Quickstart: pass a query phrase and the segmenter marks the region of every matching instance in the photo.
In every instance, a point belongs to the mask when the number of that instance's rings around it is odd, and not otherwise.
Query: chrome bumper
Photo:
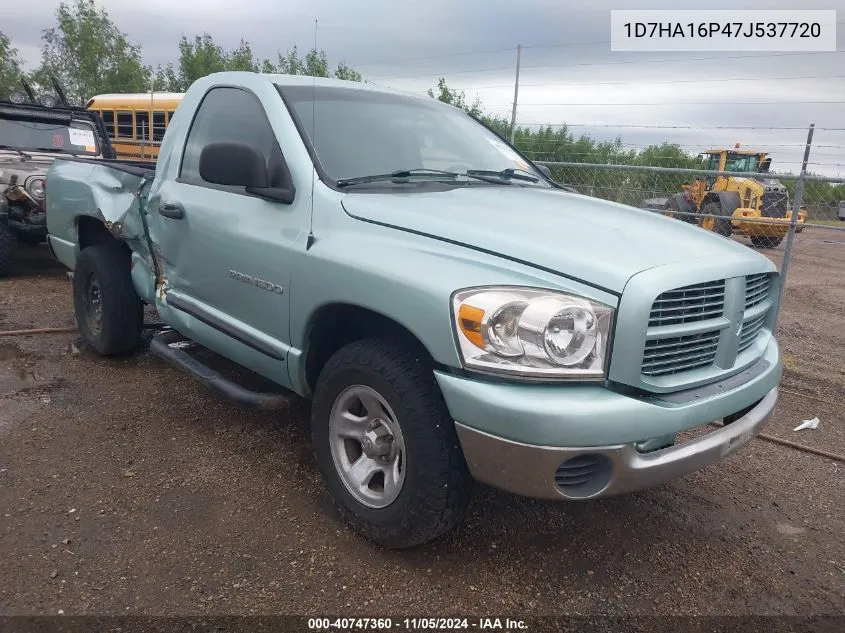
[[[459,439],[471,473],[479,481],[509,492],[529,497],[572,500],[602,497],[651,487],[703,468],[725,457],[759,434],[761,428],[770,420],[778,395],[778,388],[772,388],[756,406],[734,422],[698,438],[670,447],[646,453],[639,452],[634,444],[574,448],[529,445],[502,438],[456,423]]]

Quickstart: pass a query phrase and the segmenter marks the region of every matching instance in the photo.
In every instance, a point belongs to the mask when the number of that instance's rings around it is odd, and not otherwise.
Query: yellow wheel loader
[[[780,181],[767,175],[771,164],[771,159],[766,153],[744,150],[737,143],[735,149],[712,149],[704,152],[699,156],[707,161],[706,170],[749,173],[747,177],[729,176],[707,176],[683,185],[683,192],[674,195],[662,203],[664,214],[674,218],[677,213],[687,213],[695,215],[677,215],[680,220],[696,224],[707,230],[714,231],[726,237],[735,233],[749,237],[753,245],[762,248],[776,248],[788,232],[792,214],[792,210],[787,189]],[[801,206],[795,232],[802,232],[807,216],[806,208]]]

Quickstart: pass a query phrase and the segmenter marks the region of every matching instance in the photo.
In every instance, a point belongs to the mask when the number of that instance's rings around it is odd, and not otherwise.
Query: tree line
[[[158,91],[183,92],[198,78],[214,72],[233,70],[329,77],[355,81],[363,81],[361,73],[342,61],[332,67],[325,51],[313,48],[303,53],[294,45],[274,58],[261,58],[255,54],[249,42],[243,39],[231,50],[224,48],[208,33],[182,37],[178,43],[178,60],[155,67],[144,64],[141,47],[132,41],[94,0],[60,0],[55,13],[55,24],[43,31],[41,58],[32,72],[23,72],[26,65],[6,34],[0,32],[0,99],[13,89],[21,89],[20,77],[24,76],[38,90],[51,90],[50,77],[57,77],[69,100],[81,104],[95,94]],[[588,134],[577,134],[564,124],[516,128],[514,132],[514,145],[533,160],[602,164],[647,165],[703,169],[703,161],[676,144],[666,142],[637,149],[629,147],[618,137],[612,140],[595,139]],[[672,174],[568,168],[553,170],[556,177],[600,197],[631,203],[643,196],[659,196],[679,190],[686,177]],[[429,96],[465,110],[506,138],[510,137],[511,127],[508,118],[487,113],[480,99],[468,103],[464,92],[451,89],[443,77],[428,92]],[[830,204],[845,197],[845,186],[834,187],[823,183],[807,189],[820,204]]]
[[[31,84],[41,89],[50,89],[52,76],[58,79],[70,101],[82,104],[94,94],[144,92],[149,90],[183,92],[198,78],[216,72],[228,70],[311,75],[361,81],[361,75],[342,61],[331,70],[325,51],[313,49],[302,55],[295,46],[284,52],[279,52],[275,59],[259,58],[253,53],[250,43],[242,39],[234,49],[228,50],[221,46],[207,33],[181,38],[178,44],[178,62],[155,67],[143,64],[142,47],[132,42],[95,0],[62,0],[55,11],[55,24],[43,31],[41,58],[34,72],[24,73],[24,62],[6,34],[0,32],[0,94],[21,88],[20,77],[24,76]]]

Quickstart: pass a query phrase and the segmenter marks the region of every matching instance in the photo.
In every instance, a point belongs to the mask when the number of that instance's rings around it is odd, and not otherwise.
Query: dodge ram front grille
[[[745,309],[748,310],[766,299],[769,293],[770,277],[766,272],[759,274],[747,275],[746,280],[745,303]]]
[[[641,372],[646,375],[653,376],[672,374],[712,364],[715,356],[719,338],[719,330],[697,334],[649,340],[646,344]]]
[[[764,314],[744,322],[740,334],[740,340],[737,352],[742,353],[752,345],[756,339],[765,322],[766,315]]]
[[[724,307],[725,287],[724,279],[689,286],[665,292],[658,296],[652,307],[649,319],[649,327],[669,325],[705,320],[721,316]]]
[[[757,338],[766,320],[768,310],[760,312],[759,308],[754,309],[769,298],[771,282],[771,276],[765,273],[746,276],[745,293],[745,310],[738,349],[738,353],[742,353],[750,347]]]
[[[744,304],[742,295],[736,296],[743,288],[742,279],[709,281],[666,291],[656,298],[650,311],[641,367],[641,376],[650,378],[665,377],[701,368],[713,366],[719,356],[720,367],[728,367],[721,364],[751,348],[765,328],[772,305],[770,298],[772,277],[769,273],[747,275],[744,280]],[[742,310],[739,314],[725,304],[728,293],[732,297],[730,305],[740,305]]]

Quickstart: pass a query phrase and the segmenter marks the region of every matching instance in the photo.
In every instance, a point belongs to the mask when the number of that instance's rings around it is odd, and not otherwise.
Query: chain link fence
[[[687,222],[737,241],[765,255],[776,264],[781,274],[780,303],[777,307],[777,334],[784,360],[785,372],[780,391],[805,418],[820,417],[836,426],[843,423],[842,408],[845,397],[845,335],[839,325],[845,312],[845,178],[808,174],[806,154],[800,173],[721,172],[713,170],[683,169],[645,165],[594,164],[562,161],[535,161],[548,167],[554,179],[582,194],[673,217],[676,221]]]
[[[795,239],[806,230],[833,232],[845,246],[845,178],[814,175],[806,172],[806,158],[801,173],[771,173],[755,169],[746,171],[727,171],[676,168],[644,165],[597,164],[559,161],[536,161],[541,165],[548,167],[554,179],[582,194],[619,203],[671,217],[730,238],[743,239],[750,247],[759,249],[778,261],[781,274],[781,284],[785,287]],[[783,249],[782,253],[768,253],[775,249]],[[815,235],[810,241],[819,241]]]
[[[701,225],[713,226],[703,221],[708,217],[730,222],[735,232],[749,231],[750,224],[789,225],[793,208],[798,202],[799,214],[797,222],[799,232],[808,226],[845,230],[845,178],[791,173],[758,173],[686,169],[644,165],[596,164],[589,163],[536,161],[550,168],[554,180],[573,188],[582,194],[661,213]],[[736,199],[719,204],[714,201],[708,208],[708,199],[719,197],[720,190]],[[797,187],[803,181],[801,200],[797,199]],[[730,208],[732,202],[738,203],[735,208]],[[716,213],[707,213],[706,208]]]

